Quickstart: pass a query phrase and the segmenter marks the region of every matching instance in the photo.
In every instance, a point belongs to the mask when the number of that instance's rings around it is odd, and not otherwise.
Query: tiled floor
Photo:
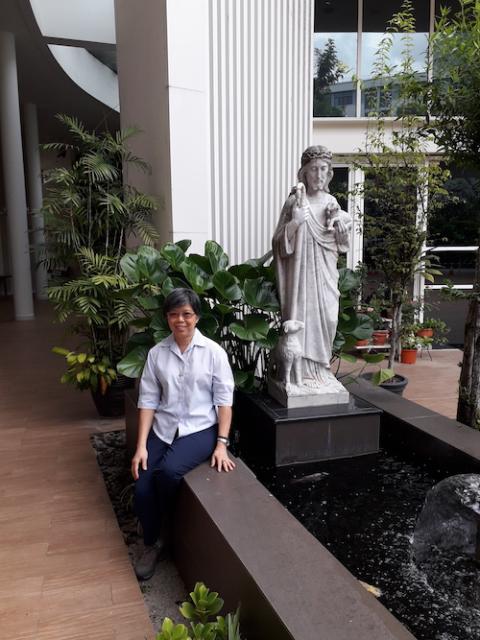
[[[64,344],[63,328],[52,324],[46,305],[41,306],[36,321],[8,322],[9,309],[4,303],[0,308],[0,453],[2,460],[0,494],[0,640],[140,640],[153,637],[153,630],[89,441],[89,435],[95,431],[122,428],[123,420],[99,420],[88,393],[81,394],[58,382],[63,366],[61,358],[51,353],[52,345]]]
[[[89,439],[91,432],[122,427],[122,420],[99,420],[90,397],[60,384],[58,380],[63,368],[63,359],[50,353],[52,345],[65,344],[63,328],[53,324],[47,305],[41,305],[35,321],[21,322],[7,321],[12,309],[0,303],[0,449],[2,460],[0,497],[0,639],[5,640],[139,640],[153,637],[153,631],[117,525]],[[460,352],[456,350],[434,351],[432,362],[426,356],[413,366],[399,365],[397,370],[410,378],[405,396],[452,418],[455,414]]]

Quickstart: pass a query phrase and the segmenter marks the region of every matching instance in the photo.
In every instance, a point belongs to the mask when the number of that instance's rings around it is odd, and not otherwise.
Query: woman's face
[[[198,321],[198,317],[194,312],[191,306],[187,304],[175,308],[171,311],[167,313],[167,320],[169,327],[173,334],[176,341],[184,341],[192,338]]]
[[[310,193],[325,190],[329,174],[330,167],[329,163],[324,160],[318,158],[310,161],[305,168],[304,173],[307,184],[307,189]]]

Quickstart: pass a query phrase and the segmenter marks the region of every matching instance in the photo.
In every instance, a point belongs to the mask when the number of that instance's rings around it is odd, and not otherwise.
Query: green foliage
[[[175,243],[167,243],[158,251],[152,247],[142,246],[134,253],[128,253],[121,259],[120,264],[131,291],[131,300],[137,310],[136,324],[143,330],[131,337],[127,347],[127,354],[118,365],[118,371],[130,377],[136,377],[141,374],[149,348],[167,336],[170,332],[162,311],[164,299],[174,287],[192,288],[201,296],[202,310],[199,328],[205,335],[222,345],[228,353],[237,384],[243,388],[253,389],[258,363],[262,364],[261,368],[265,373],[269,351],[275,346],[278,339],[280,323],[279,306],[272,267],[265,265],[266,258],[230,267],[228,257],[219,244],[213,241],[206,241],[204,255],[185,253],[190,243],[185,240]]]
[[[362,158],[355,164],[366,173],[365,183],[355,190],[365,198],[364,233],[367,263],[380,273],[387,290],[387,299],[392,311],[392,330],[389,368],[399,354],[399,338],[403,305],[415,274],[420,273],[430,282],[439,272],[433,265],[434,257],[425,255],[426,226],[430,215],[447,193],[443,186],[448,174],[439,164],[428,162],[427,147],[431,137],[418,135],[422,121],[411,106],[423,96],[423,84],[414,69],[413,45],[412,34],[415,30],[413,6],[410,0],[404,0],[401,11],[393,17],[376,53],[374,68],[374,81],[382,87],[383,104],[374,105],[370,115],[374,117],[367,131],[365,148],[362,152]],[[401,62],[397,66],[391,63],[394,33],[401,33],[402,45]],[[385,117],[395,115],[395,111],[400,113],[390,133],[387,132]]]
[[[117,377],[116,372],[107,356],[103,356],[99,361],[92,353],[78,353],[59,347],[55,347],[51,350],[57,354],[65,357],[67,365],[67,371],[61,376],[61,382],[72,384],[80,390],[91,389],[95,392],[99,387],[101,392],[105,393],[107,388]]]
[[[184,619],[189,621],[190,630],[182,623],[176,624],[169,618],[164,618],[161,629],[155,640],[241,640],[239,621],[239,609],[233,614],[229,613],[226,617],[217,615],[224,605],[224,601],[219,597],[217,592],[211,592],[203,583],[197,582],[194,591],[190,593],[190,600],[182,603],[179,610]]]
[[[458,0],[456,11],[443,7],[430,42],[432,52],[433,80],[428,86],[427,97],[429,119],[427,123],[428,132],[434,136],[436,142],[447,156],[464,166],[472,166],[478,169],[480,149],[480,124],[478,98],[480,90],[480,4],[475,0]]]
[[[71,168],[62,167],[49,170],[45,175],[46,191],[43,210],[45,221],[46,244],[43,261],[51,272],[64,272],[78,267],[76,257],[81,248],[88,248],[97,253],[112,257],[123,255],[126,235],[134,233],[146,244],[151,244],[159,236],[150,221],[151,213],[158,206],[152,198],[123,183],[123,172],[127,171],[129,166],[147,170],[147,164],[129,151],[126,142],[135,130],[118,131],[114,134],[107,131],[99,134],[87,131],[83,125],[74,118],[64,115],[57,115],[58,119],[64,124],[73,140],[73,144],[53,143],[42,146],[47,150],[54,150],[69,154],[72,158]]]
[[[127,345],[127,354],[118,365],[118,371],[129,377],[137,377],[141,375],[149,348],[166,337],[170,332],[162,311],[164,299],[174,287],[192,288],[201,296],[202,312],[198,327],[206,336],[222,345],[229,356],[237,386],[249,391],[255,387],[259,364],[264,377],[261,384],[265,381],[269,354],[278,341],[281,321],[273,267],[265,265],[270,255],[229,267],[229,259],[219,244],[213,241],[206,241],[204,255],[194,254],[186,255],[185,250],[189,245],[189,241],[168,243],[158,251],[152,247],[142,246],[134,253],[127,254],[119,261],[129,288],[128,301],[137,309],[133,325],[141,329],[131,337]],[[339,270],[340,307],[338,328],[334,346],[335,357],[352,347],[358,339],[372,337],[372,324],[370,318],[356,312],[355,292],[359,289],[359,277],[349,269],[344,268]]]
[[[156,205],[153,199],[125,184],[122,176],[130,166],[147,170],[147,165],[128,150],[127,139],[136,132],[132,129],[110,133],[89,132],[74,118],[61,115],[57,118],[66,126],[73,143],[50,143],[44,149],[68,153],[72,158],[72,166],[52,169],[46,176],[47,191],[44,203],[46,245],[44,262],[57,282],[48,289],[48,295],[53,304],[61,322],[70,321],[70,328],[85,344],[84,350],[94,359],[95,366],[108,360],[108,366],[113,368],[123,355],[130,325],[137,308],[130,303],[129,281],[120,269],[120,261],[125,252],[125,237],[133,232],[145,243],[151,244],[158,236],[150,221],[150,216]],[[98,383],[95,371],[73,371],[67,357],[68,369],[62,381],[71,382],[81,389],[89,388],[96,389]],[[109,384],[114,376],[102,377]]]

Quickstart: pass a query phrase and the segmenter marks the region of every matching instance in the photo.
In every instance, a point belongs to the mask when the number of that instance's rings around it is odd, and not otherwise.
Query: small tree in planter
[[[56,143],[45,145],[47,149],[73,154],[73,166],[53,169],[46,176],[47,191],[44,206],[46,233],[45,264],[50,271],[57,274],[57,284],[48,288],[48,295],[55,307],[60,321],[72,320],[71,331],[80,338],[78,352],[60,348],[54,350],[67,359],[67,370],[61,381],[71,383],[81,390],[90,388],[100,412],[110,411],[103,400],[117,380],[116,364],[123,357],[131,320],[136,309],[129,299],[128,282],[121,271],[120,262],[126,250],[125,238],[129,234],[137,234],[144,242],[153,243],[157,234],[150,221],[150,215],[156,206],[154,200],[124,183],[122,175],[129,164],[146,170],[146,163],[131,154],[127,146],[127,140],[135,131],[121,131],[114,134],[89,132],[75,119],[63,115],[58,117],[66,126],[72,139],[72,144]],[[114,414],[122,409],[112,408]]]
[[[402,307],[407,298],[415,274],[421,272],[428,281],[441,272],[432,269],[431,260],[424,252],[427,220],[433,208],[437,205],[438,195],[446,193],[443,185],[447,174],[439,165],[428,162],[427,147],[429,140],[418,133],[423,119],[415,114],[422,91],[422,84],[414,67],[412,34],[415,30],[411,0],[405,0],[401,11],[392,18],[387,32],[380,43],[374,65],[374,79],[381,88],[381,104],[374,104],[370,115],[373,119],[366,134],[366,143],[357,166],[365,172],[365,183],[357,187],[365,199],[364,234],[370,263],[381,275],[386,288],[392,313],[391,344],[388,367],[392,369],[394,361],[399,358],[401,341]],[[390,63],[394,33],[402,33],[402,56],[400,64],[394,67]],[[390,134],[386,122],[387,116],[396,117]]]

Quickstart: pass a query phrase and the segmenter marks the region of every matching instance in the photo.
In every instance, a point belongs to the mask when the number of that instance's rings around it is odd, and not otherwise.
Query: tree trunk
[[[392,304],[392,319],[391,336],[390,341],[391,345],[388,362],[388,367],[392,369],[396,360],[398,361],[400,353],[400,333],[402,317],[402,307],[401,302],[393,301]]]
[[[465,328],[464,341],[464,349],[459,386],[459,398],[457,410],[457,420],[474,428],[480,429],[480,248],[477,252],[476,269],[474,287],[469,304]]]

